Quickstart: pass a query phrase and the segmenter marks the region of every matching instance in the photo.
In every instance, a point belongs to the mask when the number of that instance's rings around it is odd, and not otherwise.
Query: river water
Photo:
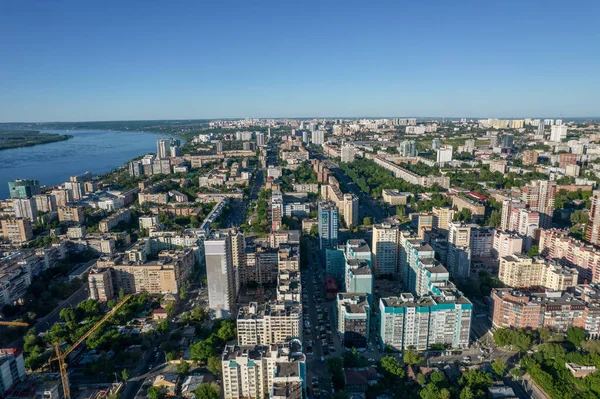
[[[171,136],[147,132],[87,130],[53,130],[44,132],[50,133],[69,134],[74,137],[65,141],[4,150],[0,150],[0,198],[6,198],[8,194],[8,181],[20,178],[38,179],[42,185],[55,185],[68,180],[70,176],[90,171],[94,174],[105,173],[124,164],[130,159],[156,151],[156,142],[158,138]]]

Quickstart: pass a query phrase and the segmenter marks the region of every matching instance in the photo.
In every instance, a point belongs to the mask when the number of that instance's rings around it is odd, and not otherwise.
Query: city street
[[[339,166],[339,165],[321,154],[311,150],[311,156],[324,162],[329,169],[333,172],[340,183],[346,187],[349,191],[357,196],[360,200],[359,211],[359,218],[361,219],[366,216],[370,216],[373,218],[373,222],[379,222],[387,217],[387,215],[384,211],[379,203],[361,190],[346,174]]]

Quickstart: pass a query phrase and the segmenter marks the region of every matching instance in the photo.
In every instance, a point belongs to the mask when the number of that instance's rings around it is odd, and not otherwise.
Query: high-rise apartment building
[[[579,273],[579,278],[581,282],[586,281],[592,283],[596,283],[600,282],[600,252],[592,245],[588,245],[568,235],[568,231],[564,231],[556,229],[541,229],[539,236],[539,251],[542,256],[558,260],[564,265],[576,268]]]
[[[230,234],[228,231],[213,231],[210,235],[204,242],[209,304],[210,309],[216,312],[217,317],[222,318],[228,318],[235,314],[236,300],[237,295],[236,291],[235,270],[233,264],[232,248]]]
[[[256,144],[258,147],[266,145],[265,144],[265,137],[264,133],[257,132],[256,135]]]
[[[494,235],[493,242],[492,254],[495,258],[500,259],[506,256],[514,254],[519,254],[523,252],[523,237],[515,233],[496,230]]]
[[[33,222],[37,219],[38,211],[36,201],[34,198],[16,198],[12,200],[14,212],[16,218],[20,218],[27,219]]]
[[[62,206],[58,208],[58,217],[60,222],[71,222],[80,223],[84,222],[85,217],[84,216],[83,210],[81,207],[73,206]]]
[[[540,287],[557,291],[561,291],[578,284],[578,273],[576,269],[562,266],[555,262],[550,262],[540,257],[536,257],[532,258],[528,256],[520,254],[513,254],[500,259],[498,276],[500,281],[509,287],[517,288]]]
[[[104,302],[114,298],[116,293],[114,288],[110,268],[105,268],[103,269],[92,269],[88,275],[88,285],[90,296],[90,298],[100,302]]]
[[[234,271],[236,292],[239,292],[242,281],[241,275],[246,267],[246,258],[245,251],[246,247],[245,238],[244,234],[240,230],[232,229],[230,233],[231,240],[232,258],[232,262]]]
[[[572,295],[559,292],[529,293],[509,288],[493,289],[491,295],[493,302],[493,325],[498,328],[529,328],[536,329],[542,327],[554,327],[566,333],[566,326],[574,326],[574,319],[583,319],[584,304],[576,300]]]
[[[338,220],[338,210],[333,202],[329,201],[321,201],[318,205],[318,216],[319,238],[319,247],[324,254],[326,248],[336,248],[338,244],[338,227],[339,229]]]
[[[413,140],[406,140],[401,142],[397,149],[398,149],[399,155],[406,157],[414,157],[418,154],[417,146],[416,142]]]
[[[36,205],[38,212],[45,212],[43,213],[53,212],[57,210],[57,206],[56,197],[53,195],[43,194],[33,196],[34,200],[35,198]]]
[[[311,140],[312,144],[317,145],[323,145],[325,142],[324,135],[324,131],[320,130],[313,130],[311,134]]]
[[[373,275],[370,267],[367,261],[360,259],[347,259],[345,266],[345,278],[344,287],[347,293],[365,293],[368,297],[370,302],[373,294]]]
[[[472,258],[490,258],[493,246],[494,229],[483,227],[473,227],[471,230],[470,246],[471,254]]]
[[[519,200],[515,199],[505,199],[502,204],[500,229],[507,231],[510,231],[512,210],[520,208],[525,208],[525,204]]]
[[[8,182],[9,192],[10,198],[28,198],[40,194],[40,185],[38,180],[26,179],[18,179],[13,181]]]
[[[111,283],[115,292],[122,291],[132,294],[146,292],[154,295],[169,294],[178,294],[189,278],[195,262],[194,252],[190,247],[179,250],[165,250],[158,252],[157,260],[147,260],[146,256],[148,251],[144,248],[143,250],[130,250],[128,253],[102,257],[97,261],[97,268],[101,270],[106,268],[111,270],[109,274],[104,274],[101,281],[96,279],[97,276],[92,276],[93,285],[88,275],[88,285],[98,291],[104,290],[105,296],[109,295]],[[98,297],[101,298],[101,293],[97,292]],[[148,240],[146,245],[151,246]],[[112,281],[108,282],[109,275]]]
[[[292,341],[284,344],[276,344],[265,346],[248,346],[226,345],[222,355],[222,386],[224,399],[265,399],[277,387],[287,384],[295,383],[301,387],[301,397],[306,397],[306,360],[298,341]]]
[[[347,226],[356,226],[360,224],[359,217],[359,198],[355,194],[347,193],[343,195],[343,215]]]
[[[372,237],[372,246],[371,244],[372,254],[373,270],[376,276],[393,275],[398,272],[400,244],[401,236],[399,226],[386,221],[373,226]]]
[[[362,239],[352,239],[347,241],[345,246],[341,245],[334,249],[326,249],[326,275],[333,277],[341,288],[345,287],[347,276],[348,263],[352,260],[358,260],[366,262],[367,266],[371,269],[371,251],[367,243]],[[367,292],[363,290],[362,292]]]
[[[555,181],[541,180],[535,180],[528,184],[522,188],[522,201],[528,206],[530,210],[539,212],[539,226],[542,228],[550,228],[552,224],[552,218],[554,210],[554,203],[557,190],[557,184]]]
[[[5,392],[9,391],[14,386],[18,383],[25,380],[26,376],[26,371],[22,351],[15,348],[8,348],[6,349],[0,349],[0,397],[4,397]]]
[[[341,149],[341,162],[344,163],[349,163],[354,161],[355,155],[355,151],[353,146],[349,144],[344,144]]]
[[[384,347],[389,346],[397,350],[402,351],[412,347],[418,350],[427,350],[433,345],[440,344],[455,348],[467,348],[469,344],[469,338],[472,314],[472,303],[450,284],[447,288],[440,289],[439,294],[416,298],[411,293],[404,293],[397,297],[381,298],[379,304],[379,335],[381,343]]]
[[[252,302],[247,306],[240,307],[237,316],[237,339],[239,345],[267,345],[287,342],[292,339],[297,339],[302,340],[302,307],[299,303],[275,301],[262,305]]]
[[[559,167],[561,168],[565,168],[569,165],[577,165],[578,159],[579,158],[577,154],[569,153],[561,153],[563,154],[559,154]]]
[[[343,345],[347,348],[355,348],[359,349],[366,348],[369,337],[370,308],[368,298],[365,293],[346,292],[348,293],[338,293],[336,299],[337,330],[342,339]]]
[[[534,150],[527,150],[523,152],[523,156],[522,161],[523,165],[527,166],[536,165],[538,162],[538,152]]]
[[[591,203],[588,222],[585,233],[586,241],[595,245],[600,245],[600,191],[596,189],[590,199]]]
[[[33,238],[33,234],[32,230],[31,223],[28,219],[0,219],[0,225],[2,228],[2,236],[7,239],[14,244],[20,244],[28,241]]]
[[[433,217],[433,225],[432,227],[445,234],[447,234],[449,229],[449,224],[453,221],[454,212],[452,208],[440,207],[433,207],[432,211]]]
[[[436,159],[437,165],[441,166],[445,166],[444,165],[452,160],[453,152],[453,147],[450,145],[445,145],[437,150],[437,155]]]
[[[538,121],[536,137],[536,139],[543,139],[544,137],[545,132],[544,131],[544,121]]]
[[[161,138],[157,140],[157,158],[160,159],[165,159],[170,157],[170,153],[171,141],[173,139],[167,138]]]
[[[439,262],[435,258],[435,254],[433,248],[428,244],[419,239],[409,238],[403,238],[402,245],[402,249],[403,255],[406,259],[407,276],[404,280],[405,289],[418,296],[422,296],[431,293],[439,293],[438,286],[444,286],[449,280],[450,275],[447,269]]]
[[[454,278],[464,278],[469,277],[471,264],[471,230],[473,229],[473,225],[464,224],[455,222],[451,222],[449,225],[448,246],[446,265],[450,274]]]
[[[555,142],[560,142],[565,139],[566,139],[567,135],[567,126],[565,125],[553,125],[552,127],[551,125],[551,130],[550,141]]]

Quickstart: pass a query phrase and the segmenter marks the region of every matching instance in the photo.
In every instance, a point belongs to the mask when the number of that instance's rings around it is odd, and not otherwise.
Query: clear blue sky
[[[496,117],[523,116],[600,116],[600,1],[421,1],[417,0],[393,1],[188,1],[122,0],[116,1],[0,0],[0,121],[59,121],[300,116],[483,116]]]

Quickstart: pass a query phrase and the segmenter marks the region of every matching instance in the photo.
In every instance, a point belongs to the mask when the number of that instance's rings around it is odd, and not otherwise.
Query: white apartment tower
[[[400,231],[398,226],[385,221],[384,223],[373,225],[372,246],[372,259],[374,272],[376,276],[396,274],[399,261]]]
[[[235,312],[236,290],[235,272],[233,262],[231,240],[228,232],[222,232],[216,231],[211,233],[210,237],[204,241],[209,304],[210,309],[213,310],[218,318],[229,318]]]

